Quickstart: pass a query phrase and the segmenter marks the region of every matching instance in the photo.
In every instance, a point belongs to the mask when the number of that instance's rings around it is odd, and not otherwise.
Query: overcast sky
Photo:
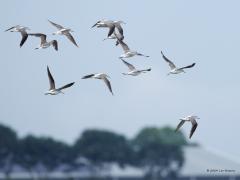
[[[122,133],[131,138],[144,126],[163,126],[168,125],[175,127],[179,122],[179,118],[193,113],[200,117],[199,126],[192,138],[191,142],[198,142],[205,147],[236,158],[240,161],[239,129],[240,125],[239,103],[240,79],[239,71],[240,61],[240,10],[239,12],[240,2],[236,0],[203,0],[199,1],[183,0],[156,1],[126,0],[119,1],[113,0],[89,1],[67,0],[69,1],[49,0],[34,1],[30,0],[9,0],[0,2],[1,41],[0,80],[1,84],[0,103],[0,123],[10,126],[16,130],[21,137],[30,133],[36,135],[47,135],[71,143],[87,128],[99,128],[111,130]],[[107,29],[90,28],[97,21],[103,18],[117,20],[122,20],[127,23],[124,26],[125,41],[131,49],[147,54],[151,58],[134,57],[127,60],[139,68],[152,68],[151,72],[135,77],[128,77],[122,75],[127,69],[118,58],[123,53],[121,47],[115,47],[113,40],[103,41],[107,34]],[[18,48],[21,38],[19,33],[4,32],[5,29],[18,24],[30,27],[32,33],[38,32],[47,33],[49,40],[57,39],[59,43],[59,51],[57,52],[52,48],[41,50],[33,50],[39,43],[39,38],[29,37],[23,48]],[[64,95],[52,96],[44,96],[45,91],[49,88],[46,66],[49,65],[57,86],[76,81],[75,85],[67,90]],[[184,74],[167,76],[169,68],[162,58],[160,52],[161,50],[180,67],[196,62],[196,66]],[[76,48],[66,37],[51,35],[56,29],[48,23],[48,19],[74,30],[73,34],[80,48]],[[113,90],[115,95],[113,96],[109,93],[103,82],[96,80],[80,80],[84,74],[104,72],[110,76]],[[186,124],[183,128],[184,133],[188,136],[190,129],[190,124]]]

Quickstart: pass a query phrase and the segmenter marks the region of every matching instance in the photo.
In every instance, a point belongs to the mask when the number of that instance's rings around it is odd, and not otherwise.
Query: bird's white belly
[[[56,95],[60,93],[60,91],[52,90],[48,91],[46,94],[52,95]]]
[[[55,34],[59,35],[63,35],[64,30],[63,32],[63,30],[60,30],[55,33]]]
[[[183,70],[175,69],[174,69],[169,72],[172,74],[178,74],[184,72]]]
[[[136,76],[140,74],[140,72],[138,71],[131,71],[127,74],[134,76]]]
[[[124,55],[126,55],[126,58],[132,57],[137,54],[134,53],[132,52],[128,52]]]
[[[49,43],[44,43],[46,44],[42,44],[41,47],[42,48],[44,49],[49,47],[51,44]]]

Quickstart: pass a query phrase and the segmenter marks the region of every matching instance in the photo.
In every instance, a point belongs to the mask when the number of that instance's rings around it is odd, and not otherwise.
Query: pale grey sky
[[[200,116],[199,126],[191,141],[198,142],[204,146],[213,149],[240,159],[239,128],[240,124],[239,105],[240,98],[239,94],[240,88],[239,77],[240,56],[239,52],[240,44],[240,10],[240,1],[234,0],[206,0],[196,1],[186,0],[154,1],[126,0],[118,1],[114,0],[86,1],[70,0],[66,1],[52,0],[33,1],[29,0],[9,0],[0,2],[1,41],[0,80],[1,84],[0,103],[1,110],[0,117],[0,123],[8,125],[15,129],[22,136],[31,133],[37,135],[46,135],[72,143],[85,128],[102,128],[112,130],[133,137],[144,126],[160,126],[169,125],[175,127],[178,123],[180,117],[193,113]],[[152,67],[152,72],[136,77],[127,77],[120,74],[128,69],[117,59],[122,52],[122,48],[114,46],[114,41],[102,41],[107,35],[107,29],[90,29],[97,20],[104,19],[122,20],[126,22],[124,26],[125,40],[131,48],[151,56],[150,58],[135,57],[127,60],[131,63],[140,68]],[[59,51],[57,52],[50,48],[43,50],[33,50],[40,40],[31,36],[20,50],[19,45],[21,36],[17,33],[4,32],[5,29],[18,24],[28,26],[32,32],[41,32],[49,35],[48,40],[57,39],[59,43]],[[76,84],[63,95],[53,96],[45,96],[44,92],[49,88],[46,68],[48,64],[58,86],[76,80]],[[183,74],[175,76],[166,76],[169,70],[168,66],[161,57],[161,50],[179,66],[186,65],[196,62],[196,66]],[[73,29],[73,34],[79,45],[78,49],[64,37],[50,35],[56,29],[48,23],[47,19]],[[94,72],[105,72],[111,76],[112,86],[115,96],[111,96],[102,81],[93,80],[81,80],[81,76]],[[183,130],[188,136],[190,125],[185,125]]]

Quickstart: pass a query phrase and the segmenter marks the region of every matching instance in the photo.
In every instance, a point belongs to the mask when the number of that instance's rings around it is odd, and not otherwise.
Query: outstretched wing
[[[164,55],[162,51],[161,52],[162,56],[164,60],[168,63],[171,69],[175,69],[176,67],[172,61],[171,61]]]
[[[122,59],[123,63],[128,67],[130,71],[137,69],[131,64]]]
[[[108,24],[109,29],[108,36],[109,37],[112,35],[115,29],[115,25],[113,24]]]
[[[116,23],[115,26],[120,34],[123,36],[123,30],[120,24]]]
[[[185,120],[181,120],[176,129],[175,130],[176,133],[182,126],[185,122]]]
[[[58,51],[58,44],[56,40],[52,40],[54,41],[51,41],[51,43],[56,51]]]
[[[90,78],[94,76],[94,74],[89,74],[91,75],[86,75],[82,77],[82,79],[86,79]]]
[[[194,63],[192,64],[178,69],[183,69],[190,68],[194,67],[196,63]]]
[[[198,125],[198,124],[195,119],[190,119],[190,120],[192,124],[192,126],[189,137],[191,139],[192,136],[196,129]]]
[[[20,47],[22,47],[23,43],[24,44],[28,37],[28,35],[25,31],[21,31],[22,39],[20,43]]]
[[[109,90],[112,94],[113,96],[113,94],[110,82],[105,76],[103,79],[104,82],[107,86]]]
[[[66,35],[66,36],[74,45],[78,47],[78,46],[75,40],[72,35],[68,32],[64,34]]]
[[[5,30],[5,32],[10,30],[16,27],[17,26],[13,26],[13,27],[8,28],[10,29]]]
[[[70,83],[59,88],[56,90],[61,90],[71,87],[73,85],[74,85],[75,82],[71,82],[73,83]]]
[[[122,47],[124,51],[125,52],[131,51],[130,50],[127,44],[122,41],[122,40],[117,37],[119,43]]]
[[[118,33],[117,34],[115,30],[114,33],[114,35],[116,38],[121,40],[122,42],[124,38],[124,36],[122,34]],[[119,42],[118,40],[117,40],[115,45],[118,46]]]
[[[48,21],[59,30],[63,29],[64,27],[49,20]]]
[[[53,89],[55,89],[55,83],[50,71],[48,66],[47,65],[48,78],[49,78],[50,90]]]
[[[46,37],[48,37],[44,34],[40,33],[30,33],[27,35],[35,36],[36,37],[40,37],[41,41],[41,45],[42,44],[46,43]]]

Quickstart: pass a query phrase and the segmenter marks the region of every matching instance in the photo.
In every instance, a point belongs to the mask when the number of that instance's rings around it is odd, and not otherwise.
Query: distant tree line
[[[184,162],[183,146],[188,144],[187,143],[186,139],[182,133],[175,133],[173,129],[169,127],[158,128],[154,127],[148,127],[144,128],[132,139],[128,139],[123,135],[104,130],[97,130],[95,129],[85,130],[72,146],[49,137],[37,137],[32,135],[28,135],[23,138],[19,138],[14,130],[1,124],[0,127],[0,171],[5,173],[6,177],[11,173],[14,165],[18,165],[25,169],[28,173],[36,173],[40,169],[45,169],[46,174],[55,170],[60,167],[65,167],[62,171],[70,172],[81,166],[90,166],[94,169],[99,168],[106,164],[115,163],[122,167],[129,165],[142,168],[146,175],[147,179],[154,179],[160,177],[173,177],[177,175]]]

